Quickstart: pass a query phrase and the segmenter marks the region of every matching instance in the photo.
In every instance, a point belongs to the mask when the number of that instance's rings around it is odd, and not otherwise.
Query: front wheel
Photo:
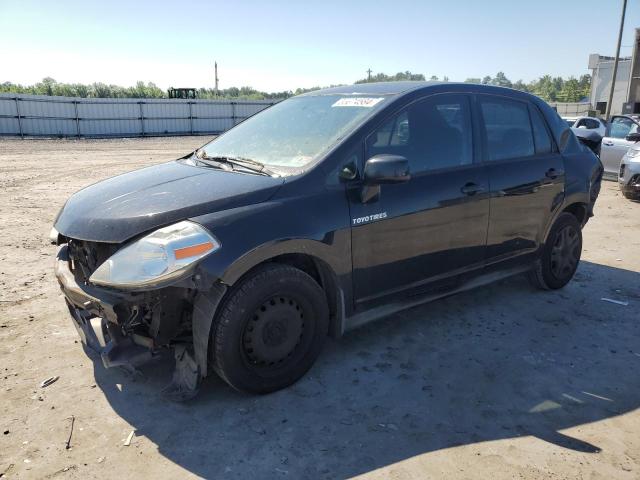
[[[540,257],[529,274],[529,278],[533,285],[542,289],[558,289],[564,287],[571,279],[576,272],[581,255],[582,245],[582,232],[580,224],[574,215],[565,212],[560,215],[552,227]]]
[[[211,358],[215,371],[230,385],[238,390],[253,393],[268,393],[291,385],[304,375],[316,360],[328,331],[328,307],[324,292],[315,280],[304,272],[287,265],[271,264],[259,268],[234,286],[221,308],[212,328],[212,345]]]

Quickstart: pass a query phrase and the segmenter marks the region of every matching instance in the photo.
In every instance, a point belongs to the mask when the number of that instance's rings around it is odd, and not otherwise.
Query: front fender
[[[351,274],[351,241],[348,206],[343,191],[325,190],[320,192],[295,198],[277,199],[262,203],[214,213],[191,219],[212,232],[221,243],[220,250],[205,258],[200,267],[209,275],[231,286],[245,273],[258,264],[277,256],[287,254],[305,254],[321,260],[331,268],[339,279]]]
[[[266,261],[279,256],[289,254],[300,254],[309,256],[326,264],[338,278],[349,273],[349,270],[345,269],[344,255],[349,253],[344,250],[349,248],[350,235],[345,235],[343,231],[330,233],[329,237],[319,241],[314,239],[298,238],[281,239],[261,245],[246,253],[229,265],[220,277],[223,283],[231,286],[243,275],[256,266]]]

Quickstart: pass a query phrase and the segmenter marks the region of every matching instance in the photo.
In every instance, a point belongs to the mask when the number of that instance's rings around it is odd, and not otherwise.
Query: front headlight
[[[628,158],[634,158],[640,156],[640,149],[630,148],[627,150],[627,154],[626,154]]]
[[[121,249],[99,266],[91,276],[89,280],[92,284],[123,288],[133,288],[153,286],[180,277],[197,261],[221,247],[219,241],[200,225],[189,221],[183,221],[157,230]]]

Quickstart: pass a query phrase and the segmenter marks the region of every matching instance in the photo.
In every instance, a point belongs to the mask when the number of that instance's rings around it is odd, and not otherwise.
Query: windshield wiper
[[[242,157],[226,156],[209,156],[202,150],[197,150],[195,154],[197,159],[205,161],[210,161],[235,165],[239,166],[256,173],[268,176],[279,176],[277,173],[267,168],[263,163],[250,159]]]

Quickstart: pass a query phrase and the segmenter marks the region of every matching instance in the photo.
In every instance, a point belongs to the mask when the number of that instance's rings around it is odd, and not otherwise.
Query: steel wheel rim
[[[242,352],[249,365],[259,368],[276,367],[283,364],[294,355],[299,348],[305,333],[305,317],[303,309],[295,299],[285,295],[276,295],[264,302],[252,313],[245,326],[242,337]]]
[[[551,266],[551,271],[556,278],[562,279],[573,274],[579,261],[580,253],[580,240],[578,232],[573,226],[568,225],[558,231],[554,240],[553,246],[551,250],[551,256],[550,260]]]

